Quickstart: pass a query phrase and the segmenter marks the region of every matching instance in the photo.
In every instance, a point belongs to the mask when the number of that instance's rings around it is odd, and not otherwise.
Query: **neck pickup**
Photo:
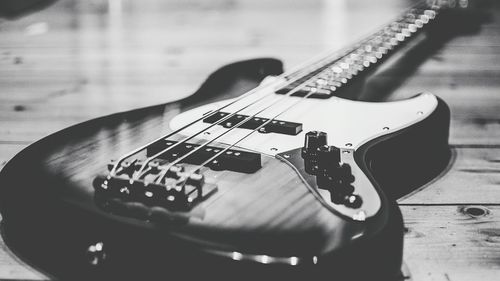
[[[276,133],[290,135],[295,135],[299,134],[302,130],[302,124],[300,123],[291,122],[280,120],[271,120],[267,125],[261,126],[265,123],[269,121],[269,118],[258,117],[256,116],[237,126],[237,128],[256,130],[257,128],[259,133]],[[241,122],[249,117],[248,115],[234,114],[234,115],[226,119],[219,124],[222,126],[229,129],[234,127]],[[218,122],[230,114],[226,112],[217,112],[219,113],[210,116],[204,119],[203,122],[211,124]]]

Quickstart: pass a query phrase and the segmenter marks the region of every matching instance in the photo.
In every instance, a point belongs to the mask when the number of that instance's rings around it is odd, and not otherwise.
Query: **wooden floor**
[[[372,1],[334,0],[293,1],[287,0],[262,1],[242,0],[172,0],[168,1],[152,0],[97,0],[89,1],[61,0],[46,9],[12,20],[0,20],[0,167],[23,148],[40,138],[72,124],[110,113],[175,100],[192,93],[209,73],[219,66],[233,61],[257,57],[275,57],[283,60],[289,68],[320,52],[345,46],[392,18],[413,1],[395,0]],[[378,100],[404,98],[426,90],[443,98],[451,106],[452,118],[450,141],[454,152],[454,160],[440,178],[399,201],[405,219],[406,229],[404,259],[413,280],[499,280],[500,272],[500,5],[493,2],[478,18],[482,23],[479,27],[452,36],[441,45],[429,47],[419,58],[410,59],[411,67],[394,57],[367,82],[368,92],[375,92]],[[40,280],[49,278],[21,260],[1,242],[0,247],[0,279]],[[456,31],[464,26],[455,26]]]

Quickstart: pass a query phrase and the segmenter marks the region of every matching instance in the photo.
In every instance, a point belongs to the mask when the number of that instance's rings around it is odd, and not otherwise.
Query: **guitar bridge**
[[[186,172],[183,166],[175,165],[169,165],[166,161],[157,159],[150,162],[145,170],[141,171],[143,163],[139,161],[129,162],[125,161],[120,164],[114,175],[98,176],[94,181],[96,203],[102,208],[111,212],[148,220],[153,219],[152,216],[158,217],[171,217],[173,212],[187,212],[217,191],[217,185],[205,182],[203,174]],[[110,171],[115,167],[113,163],[109,165]]]

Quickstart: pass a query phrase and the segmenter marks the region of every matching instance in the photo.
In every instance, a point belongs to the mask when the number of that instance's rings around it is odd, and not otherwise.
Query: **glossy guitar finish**
[[[217,183],[218,191],[187,212],[170,212],[166,219],[158,221],[144,215],[143,205],[128,205],[120,212],[99,208],[94,197],[93,181],[97,175],[102,175],[110,159],[115,159],[138,146],[171,132],[170,124],[177,115],[204,104],[236,97],[257,86],[265,77],[282,73],[281,62],[271,59],[260,59],[231,64],[213,73],[195,94],[180,101],[102,117],[68,128],[41,140],[25,149],[7,164],[0,174],[0,204],[3,217],[6,240],[20,255],[57,277],[119,279],[171,278],[182,280],[211,279],[278,280],[363,280],[368,277],[377,280],[393,280],[399,276],[402,260],[403,236],[403,221],[394,200],[433,178],[446,165],[449,158],[448,140],[449,112],[445,103],[430,96],[436,103],[424,118],[416,118],[414,122],[360,143],[350,161],[359,168],[360,176],[366,176],[380,204],[374,213],[365,218],[353,219],[326,203],[305,171],[298,152],[288,151],[290,157],[284,157],[284,152],[262,153],[262,168],[253,173],[207,170],[205,174],[207,180]],[[325,124],[338,121],[323,115]],[[295,138],[303,139],[303,132]]]

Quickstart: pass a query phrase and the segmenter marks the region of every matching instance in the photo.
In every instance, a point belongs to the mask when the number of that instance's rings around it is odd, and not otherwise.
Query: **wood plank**
[[[238,0],[234,1],[215,0],[123,1],[122,21],[109,15],[106,1],[79,2],[70,0],[62,0],[47,9],[12,21],[0,21],[0,165],[29,143],[66,126],[111,112],[120,111],[176,99],[195,90],[207,75],[217,67],[231,61],[262,56],[275,56],[284,60],[287,66],[296,65],[321,51],[346,45],[373,27],[383,23],[410,1],[302,1],[276,0],[271,2]],[[499,88],[500,84],[500,24],[499,2],[491,1],[491,22],[484,24],[478,33],[454,38],[442,48],[426,56],[425,61],[417,66],[410,78],[387,74],[386,79],[401,79],[399,87],[390,93],[391,99],[403,98],[425,90],[431,91],[446,100],[452,109],[451,141],[457,156],[449,171],[439,179],[400,202],[408,230],[405,240],[405,259],[414,280],[497,280],[500,273],[499,214],[498,198],[500,151]],[[0,241],[0,279],[20,279],[37,280],[46,278],[22,262]],[[486,204],[489,212],[485,217],[472,217],[464,213],[462,204]],[[47,23],[48,32],[31,36],[28,31],[32,23]],[[449,206],[431,206],[435,204],[453,204]],[[387,80],[380,79],[379,84],[385,84]],[[373,88],[385,94],[383,88]]]
[[[56,5],[52,8],[16,21],[4,23],[5,33],[0,72],[0,90],[10,95],[0,97],[3,106],[8,106],[0,120],[8,120],[0,126],[9,130],[0,133],[8,141],[32,141],[69,125],[112,112],[163,102],[163,95],[179,97],[194,91],[208,73],[223,63],[248,57],[264,55],[278,55],[290,65],[300,62],[296,57],[307,58],[322,49],[343,45],[319,38],[303,41],[294,39],[297,34],[310,34],[309,30],[319,25],[316,18],[308,19],[300,12],[288,10],[276,19],[276,10],[270,9],[263,12],[257,7],[247,10],[249,4],[238,2],[229,15],[221,20],[210,17],[202,17],[197,21],[186,20],[179,22],[177,17],[192,17],[206,8],[172,12],[173,17],[163,17],[161,26],[154,20],[122,23],[134,37],[128,38],[104,36],[97,22],[101,16],[98,11],[83,5],[69,6]],[[475,107],[475,112],[461,105],[471,103],[455,96],[465,96],[472,92],[495,91],[498,78],[498,48],[493,45],[474,45],[474,50],[465,49],[471,45],[457,44],[452,41],[418,68],[418,74],[403,86],[402,91],[413,94],[425,90],[429,90],[445,98],[451,105],[453,114],[451,144],[495,144],[499,138],[498,121],[494,115],[498,110],[497,106],[487,110],[481,104],[496,105],[477,96],[480,103]],[[369,29],[367,23],[358,19],[366,17],[366,13],[357,11],[358,4],[347,4],[346,8],[353,18],[346,19],[348,30],[336,35],[337,41],[349,42]],[[50,19],[54,15],[54,30],[40,36],[18,36],[30,22]],[[265,24],[272,18],[290,26],[294,33],[270,31]],[[494,37],[491,33],[499,27],[494,21],[472,37],[484,40]],[[223,36],[231,31],[231,24],[244,28],[234,36]],[[78,14],[78,32],[74,33],[72,13]],[[390,5],[386,8],[372,7],[385,13],[393,13],[395,7]],[[83,110],[74,99],[91,100]],[[384,18],[370,14],[370,20],[381,23]],[[308,13],[313,13],[317,3],[303,6],[309,8]],[[27,108],[25,113],[11,113],[16,109]],[[254,19],[255,25],[248,26],[245,19]],[[216,9],[226,5],[219,3],[208,6]],[[153,12],[152,6],[144,5],[144,9],[149,13]],[[460,87],[466,83],[478,86],[465,88]],[[464,65],[468,66],[467,71],[457,71]],[[183,4],[175,2],[174,6],[182,9]],[[108,45],[113,39],[118,39],[119,43]],[[190,32],[175,32],[179,27]],[[11,124],[13,118],[20,121],[15,125]],[[192,60],[204,63],[191,65]],[[119,31],[109,30],[111,36]],[[59,97],[70,94],[73,98]],[[317,32],[311,36],[323,36]],[[79,15],[83,11],[91,14]],[[479,79],[486,83],[479,85]],[[445,86],[440,81],[448,81]],[[110,98],[103,100],[102,95]],[[69,10],[67,14],[59,12]],[[22,63],[16,63],[19,57]],[[328,13],[335,13],[332,8]],[[161,16],[153,13],[153,17]]]
[[[500,272],[500,218],[500,206],[493,206],[467,205],[465,206],[401,206],[407,230],[405,237],[404,259],[414,280],[443,281],[497,280]]]
[[[0,121],[20,120],[18,127],[9,123],[2,124],[8,131],[1,134],[9,141],[33,141],[49,133],[78,122],[110,113],[163,102],[184,96],[195,90],[212,69],[206,66],[206,71],[189,69],[178,66],[168,69],[156,68],[150,69],[134,68],[136,61],[128,62],[121,68],[99,70],[99,65],[108,60],[103,56],[90,64],[89,73],[82,76],[70,70],[83,62],[75,62],[56,70],[47,69],[32,76],[19,76],[17,72],[7,73],[1,79],[0,88],[1,92],[10,94],[0,96],[2,111]],[[452,113],[451,144],[498,144],[500,130],[497,115],[499,105],[497,93],[499,71],[473,71],[469,73],[453,71],[436,73],[422,70],[413,77],[406,80],[402,77],[387,77],[382,74],[374,76],[366,88],[389,95],[393,99],[404,98],[425,90],[435,93],[443,98],[451,105]],[[391,92],[386,93],[387,88],[378,85],[387,85],[390,80],[403,80],[403,86]],[[41,128],[55,120],[58,124],[49,126],[41,132],[33,133],[33,129]],[[47,65],[49,61],[41,63],[36,61],[31,67]],[[75,99],[86,99],[86,104],[75,103]],[[31,124],[23,124],[24,120],[45,123]],[[150,59],[146,58],[145,62],[138,59],[139,65],[147,64]],[[139,94],[142,99],[136,99]],[[450,68],[457,67],[451,64]],[[473,97],[470,93],[476,93]]]
[[[456,204],[460,205],[465,204],[499,204],[500,190],[498,187],[500,183],[500,146],[475,148],[471,147],[459,147],[455,146],[453,149],[454,158],[450,164],[447,171],[444,171],[441,176],[413,193],[398,201],[401,204]]]

